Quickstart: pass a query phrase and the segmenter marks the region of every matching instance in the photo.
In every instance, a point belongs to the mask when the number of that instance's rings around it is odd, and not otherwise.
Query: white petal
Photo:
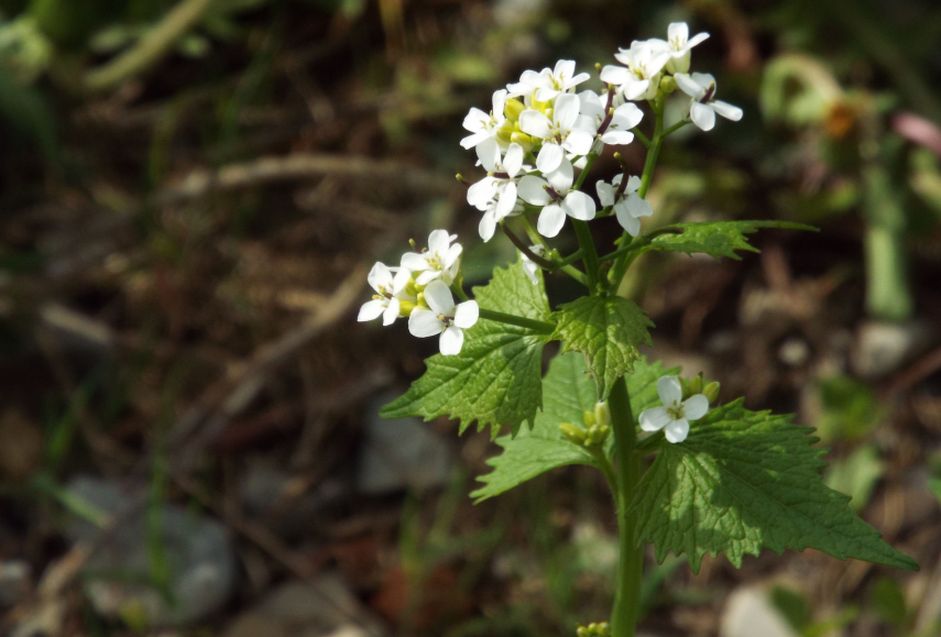
[[[689,422],[685,419],[681,419],[677,420],[674,420],[667,424],[664,429],[665,436],[668,441],[675,444],[683,442],[687,437],[690,429]]]
[[[639,188],[642,182],[639,176],[634,175],[629,177],[625,190],[626,193],[632,193],[636,192]],[[620,183],[621,175],[616,178],[619,185]]]
[[[516,176],[519,172],[522,166],[524,156],[524,152],[521,146],[516,143],[511,143],[508,148],[502,162],[503,168],[511,178]]]
[[[522,112],[519,117],[519,127],[526,133],[539,139],[543,139],[549,136],[551,124],[550,120],[542,113],[531,109],[527,109]]]
[[[546,176],[549,185],[557,192],[562,195],[566,194],[573,184],[574,176],[574,171],[572,163],[566,159],[563,159],[558,168],[554,171]]]
[[[634,134],[628,131],[620,130],[609,130],[603,134],[601,138],[602,142],[608,145],[626,145],[631,143],[634,138]]]
[[[591,150],[594,139],[594,132],[589,132],[577,129],[571,129],[563,144],[565,149],[574,155],[580,156],[587,155]]]
[[[657,383],[657,389],[661,402],[666,406],[677,404],[682,400],[682,388],[679,379],[675,376],[662,376]]]
[[[393,298],[388,301],[388,305],[383,314],[383,325],[386,326],[393,324],[396,319],[398,318],[400,310],[400,302],[398,298]]]
[[[667,32],[668,34],[668,38],[671,43],[677,42],[684,44],[688,41],[688,25],[684,22],[669,23]]]
[[[615,188],[612,184],[599,180],[596,184],[596,191],[603,208],[614,205]]]
[[[504,111],[507,98],[507,90],[503,89],[499,89],[492,94],[492,113],[495,118],[504,119]]]
[[[493,172],[498,170],[500,162],[500,149],[497,140],[492,137],[484,140],[476,146],[476,152],[482,166],[489,172]]]
[[[461,255],[463,250],[462,245],[458,243],[454,243],[448,247],[441,256],[442,264],[442,269],[448,269],[457,262]]]
[[[418,286],[425,286],[436,279],[440,278],[442,271],[435,269],[429,269],[419,273],[415,278],[415,281]]]
[[[693,80],[690,75],[683,73],[677,73],[673,76],[678,88],[684,93],[696,100],[701,99],[705,93],[705,86],[701,86]]]
[[[535,96],[536,100],[540,102],[546,102],[550,101],[560,93],[560,91],[552,86],[542,86],[536,89]]]
[[[550,173],[556,170],[563,160],[564,154],[562,147],[554,143],[545,143],[540,150],[536,160],[536,167],[541,173],[546,174]]]
[[[627,198],[625,202],[627,211],[632,217],[637,218],[651,216],[653,213],[650,203],[635,193],[631,193]]]
[[[386,308],[387,302],[383,299],[372,299],[361,306],[356,320],[361,322],[373,320],[382,314]]]
[[[422,254],[414,252],[407,252],[402,255],[400,263],[402,268],[404,268],[412,272],[421,272],[427,270],[429,267],[427,260]]]
[[[402,292],[410,280],[411,278],[411,272],[406,268],[400,268],[395,274],[393,280],[391,289],[392,293],[397,295]]]
[[[552,204],[544,207],[540,213],[537,222],[537,229],[540,234],[548,238],[552,238],[557,236],[564,224],[566,216],[561,206],[557,204]]]
[[[632,236],[638,236],[640,229],[640,221],[628,212],[625,205],[618,204],[615,209],[617,219],[622,228]]]
[[[481,238],[484,242],[488,242],[494,235],[497,223],[493,211],[487,211],[482,217],[478,226],[478,231]]]
[[[553,119],[563,131],[571,129],[577,119],[579,114],[580,102],[578,96],[573,94],[562,94],[556,98],[553,109]]]
[[[439,341],[439,349],[442,355],[446,356],[450,356],[459,354],[462,348],[464,338],[463,331],[459,327],[452,325],[442,331]]]
[[[596,213],[596,205],[593,199],[586,193],[579,191],[572,191],[567,194],[562,203],[563,208],[568,216],[585,221],[593,219]]]
[[[743,116],[743,112],[741,108],[720,100],[715,100],[711,102],[712,109],[720,115],[725,118],[733,121],[737,121],[741,120]]]
[[[631,76],[630,72],[626,67],[615,65],[605,65],[600,72],[600,79],[605,83],[619,86],[624,84]]]
[[[703,394],[696,394],[683,401],[684,415],[687,420],[696,420],[703,417],[708,411],[709,407],[709,399]]]
[[[558,78],[570,78],[574,75],[575,67],[575,60],[566,60],[560,59],[555,63],[552,75]]]
[[[642,411],[639,417],[639,422],[640,426],[643,431],[652,432],[660,430],[669,423],[672,419],[669,415],[664,407],[656,407]]]
[[[455,309],[454,320],[454,324],[463,329],[467,329],[473,326],[479,320],[479,307],[476,301],[470,300],[458,304]]]
[[[569,87],[574,87],[590,79],[590,73],[583,72],[576,75],[567,83]]]
[[[715,112],[710,105],[701,103],[693,100],[690,107],[690,117],[693,123],[699,128],[704,131],[709,131],[713,129],[715,125]]]
[[[468,149],[475,147],[485,140],[493,136],[491,131],[483,130],[465,137],[461,139],[460,144],[463,148]]]
[[[709,33],[705,32],[702,32],[697,34],[688,40],[686,46],[686,50],[690,49],[709,38]]]
[[[693,81],[701,87],[704,91],[711,85],[715,85],[716,81],[713,75],[708,73],[694,72],[690,76]]]
[[[446,254],[449,250],[451,239],[449,232],[443,229],[435,229],[429,234],[428,243],[428,248],[430,252],[440,256]]]
[[[510,182],[505,184],[500,193],[495,208],[495,220],[500,221],[510,214],[514,209],[517,199],[517,184]]]
[[[528,175],[522,178],[518,185],[518,196],[528,203],[539,206],[544,206],[550,202],[551,198],[546,189],[547,182],[539,177]]]
[[[468,187],[466,198],[468,203],[479,210],[484,211],[488,208],[490,201],[495,197],[496,183],[495,178],[487,176]]]
[[[643,120],[643,111],[634,103],[628,102],[616,108],[613,114],[612,120],[612,124],[617,124],[619,128],[628,129],[636,127]]]
[[[604,106],[598,94],[594,91],[587,89],[578,93],[580,104],[579,111],[581,115],[603,120],[604,114]]]
[[[445,325],[438,319],[436,313],[430,310],[419,307],[415,307],[409,316],[408,327],[410,334],[416,337],[423,338],[433,336],[440,333],[445,329]]]
[[[631,100],[635,100],[643,98],[650,86],[650,80],[648,79],[639,80],[631,77],[624,84],[623,88],[626,99]]]
[[[424,299],[431,310],[440,315],[452,316],[455,308],[452,294],[447,284],[439,280],[435,280],[430,282],[424,290]]]
[[[384,264],[380,262],[375,262],[367,276],[367,281],[374,290],[381,293],[385,289],[391,289],[393,281],[393,275],[390,269]]]

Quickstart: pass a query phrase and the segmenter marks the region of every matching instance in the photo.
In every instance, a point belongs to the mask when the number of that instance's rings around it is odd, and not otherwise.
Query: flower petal
[[[466,198],[468,204],[479,210],[484,211],[488,208],[490,201],[495,197],[496,182],[493,177],[487,176],[476,182],[468,188]]]
[[[681,419],[677,420],[674,420],[667,424],[664,429],[665,437],[669,442],[674,444],[683,442],[687,438],[690,427],[689,422],[685,419]]]
[[[479,161],[486,171],[493,172],[499,170],[500,158],[500,150],[498,142],[495,138],[491,137],[479,143],[476,147],[476,151]]]
[[[696,394],[683,401],[684,415],[687,420],[696,420],[703,417],[708,411],[709,407],[709,399],[703,394]]]
[[[634,140],[634,134],[628,131],[620,130],[610,130],[610,129],[604,133],[601,138],[602,142],[608,145],[628,145]]]
[[[653,213],[650,203],[635,193],[631,193],[627,198],[625,203],[627,212],[633,217],[636,218],[651,216]]]
[[[667,34],[671,43],[676,42],[682,44],[686,44],[689,32],[688,25],[684,22],[673,22],[668,25]]]
[[[683,73],[676,73],[673,77],[676,82],[678,88],[683,92],[695,100],[701,99],[704,96],[706,87],[700,85],[694,81],[690,75]]]
[[[495,208],[495,220],[499,221],[503,219],[511,213],[516,205],[518,188],[516,183],[510,182],[504,185],[500,192]]]
[[[616,124],[619,128],[626,129],[630,129],[636,127],[643,119],[643,112],[635,103],[628,102],[615,109],[612,118],[612,124]]]
[[[617,65],[605,65],[600,72],[600,79],[605,83],[619,86],[622,85],[631,77],[630,72],[627,68]]]
[[[596,181],[596,192],[603,208],[614,205],[615,190],[614,186],[602,180]]]
[[[732,121],[737,121],[741,120],[743,116],[743,112],[741,108],[720,100],[715,100],[710,103],[714,111],[723,117]]]
[[[595,218],[596,211],[596,205],[593,199],[586,193],[579,191],[572,191],[567,194],[562,203],[562,207],[567,215],[580,220],[587,221]]]
[[[375,262],[367,276],[367,281],[372,288],[377,292],[382,293],[384,289],[391,288],[393,281],[393,275],[388,266],[380,262]]]
[[[394,297],[388,300],[388,305],[382,314],[383,318],[383,325],[386,326],[393,324],[399,315],[400,309],[400,300]]]
[[[591,150],[594,139],[594,132],[577,129],[570,130],[563,144],[564,148],[574,155],[579,156],[587,155]]]
[[[455,309],[454,320],[454,324],[463,329],[467,329],[473,326],[479,320],[479,307],[476,301],[470,300],[458,304]]]
[[[357,321],[361,322],[373,320],[381,315],[385,310],[387,303],[384,299],[372,299],[361,306],[357,317]]]
[[[549,136],[551,124],[550,120],[541,112],[531,109],[527,109],[522,112],[519,117],[519,125],[521,130],[530,135],[539,139],[543,139]]]
[[[431,253],[441,256],[447,253],[451,242],[451,238],[449,232],[443,229],[435,229],[429,234],[428,243],[428,248]]]
[[[540,150],[536,160],[536,167],[542,174],[548,174],[556,170],[561,163],[564,157],[564,153],[562,147],[554,143],[545,143]]]
[[[657,383],[657,389],[661,402],[666,406],[677,404],[682,400],[682,388],[679,379],[675,376],[662,376]]]
[[[432,311],[439,315],[452,316],[455,308],[452,294],[447,284],[439,280],[432,280],[424,290],[424,300]]]
[[[639,422],[640,426],[643,431],[652,432],[660,430],[672,420],[664,407],[656,407],[642,411],[639,417]]]
[[[445,325],[438,319],[436,313],[430,310],[419,307],[415,307],[409,316],[408,327],[410,334],[419,338],[426,338],[440,333],[445,329]]]
[[[566,194],[572,186],[574,179],[574,171],[572,163],[566,159],[563,160],[555,171],[546,175],[548,182],[556,192],[562,195]]]
[[[565,130],[571,129],[577,119],[579,114],[580,102],[578,96],[573,94],[561,94],[556,99],[553,108],[553,119],[558,125],[560,129]]]
[[[442,355],[446,356],[450,356],[459,354],[462,348],[464,337],[462,328],[452,325],[441,332],[439,343],[439,349]]]
[[[478,231],[481,238],[484,242],[488,242],[494,235],[497,223],[495,216],[493,211],[487,211],[482,217],[478,226]]]
[[[632,236],[635,237],[639,234],[640,228],[640,220],[630,214],[627,209],[626,202],[621,202],[615,209],[616,217],[618,222],[625,231]]]
[[[416,252],[407,252],[402,255],[400,263],[402,268],[404,268],[412,272],[421,272],[427,270],[429,267],[427,260],[424,255]]]
[[[551,204],[544,207],[540,213],[537,222],[537,229],[539,233],[545,237],[550,238],[557,236],[564,224],[566,216],[561,206],[557,204]]]
[[[539,206],[547,205],[552,200],[549,194],[546,190],[547,183],[544,179],[530,175],[522,177],[518,185],[518,196],[528,203]]]
[[[693,100],[690,107],[690,117],[693,123],[699,128],[704,131],[709,131],[713,129],[715,125],[715,112],[711,106],[712,105],[704,104]]]
[[[710,37],[709,33],[705,32],[702,32],[695,35],[687,41],[686,46],[687,51],[704,41]]]
[[[467,130],[473,133],[481,131],[486,123],[489,122],[490,118],[489,114],[478,108],[472,107],[463,120],[463,127]]]
[[[504,170],[511,178],[516,176],[522,167],[524,156],[523,148],[518,144],[514,142],[509,145],[503,159],[502,163]]]

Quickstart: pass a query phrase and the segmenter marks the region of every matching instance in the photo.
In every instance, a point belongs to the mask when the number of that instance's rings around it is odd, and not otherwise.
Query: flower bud
[[[587,434],[585,430],[571,423],[564,422],[559,425],[559,428],[563,436],[570,442],[577,445],[582,446],[585,444]]]
[[[717,401],[719,396],[720,388],[720,383],[716,381],[709,382],[711,383],[706,384],[702,391],[709,401],[710,405],[714,405]]]
[[[590,427],[596,424],[596,419],[594,410],[583,410],[583,423],[586,427]]]
[[[600,401],[596,403],[594,410],[594,418],[597,425],[604,427],[609,427],[611,422],[610,410],[607,401]]]
[[[525,105],[520,100],[513,98],[506,100],[504,107],[504,114],[507,119],[513,121],[517,121],[522,111],[525,110]]]
[[[696,394],[702,393],[704,380],[701,372],[698,375],[688,379],[682,379],[681,383],[683,387],[683,397],[684,399]]]
[[[605,442],[610,432],[610,427],[607,425],[595,424],[588,428],[585,445],[588,446],[598,446]]]
[[[659,85],[659,89],[662,94],[667,95],[671,94],[676,91],[677,87],[675,79],[671,76],[665,74],[661,79]]]

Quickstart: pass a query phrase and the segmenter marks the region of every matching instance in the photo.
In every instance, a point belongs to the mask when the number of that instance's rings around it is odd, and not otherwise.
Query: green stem
[[[587,222],[573,219],[573,223],[589,282],[589,287],[592,294],[599,293],[599,266],[597,250]],[[598,156],[594,154],[589,154],[585,166],[581,171],[573,185],[571,190],[580,190]]]
[[[543,259],[549,266],[540,266],[549,272],[560,271],[566,274],[587,288],[590,287],[588,279],[585,274],[573,266],[564,262],[556,262]],[[526,214],[520,216],[524,223],[524,227],[529,238],[535,244],[541,245],[547,254],[551,253],[551,248],[545,240],[532,225]],[[504,223],[502,227],[512,242],[525,254],[531,258],[532,251],[522,243],[521,239],[511,232]]]
[[[550,334],[555,331],[555,326],[551,323],[536,320],[496,311],[483,308],[479,308],[479,312],[480,318],[504,323],[530,329],[538,333]]]
[[[630,403],[626,382],[623,376],[614,383],[609,399],[615,443],[617,488],[616,500],[619,541],[619,560],[614,604],[611,619],[612,637],[634,637],[638,618],[641,578],[643,567],[643,547],[635,546],[636,517],[629,512],[629,505],[640,477],[640,458],[635,452],[637,444],[636,426]]]

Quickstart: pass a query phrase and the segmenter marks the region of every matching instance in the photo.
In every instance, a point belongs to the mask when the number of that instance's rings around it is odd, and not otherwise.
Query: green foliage
[[[818,434],[825,443],[838,440],[859,440],[868,434],[882,419],[885,411],[870,387],[856,379],[843,375],[837,375],[821,380],[818,386],[818,398],[820,402],[821,414],[817,422]]]
[[[493,470],[480,478],[483,486],[470,495],[479,502],[503,493],[550,470],[567,465],[589,465],[604,470],[597,459],[586,449],[567,440],[560,431],[560,423],[581,421],[584,412],[594,407],[597,395],[596,385],[587,370],[583,356],[573,352],[560,355],[554,358],[543,381],[544,405],[530,430],[521,430],[517,435],[498,438],[496,442],[504,451],[487,462]],[[636,363],[634,372],[628,379],[629,391],[632,397],[632,409],[638,411],[657,402],[656,382],[659,377],[671,372],[658,363],[648,363],[641,357]]]
[[[830,488],[850,496],[850,505],[854,510],[859,511],[868,503],[876,483],[883,475],[885,467],[873,445],[864,445],[853,452],[850,456],[831,463],[827,473],[826,483]]]
[[[761,220],[751,221],[731,221],[680,223],[670,226],[680,229],[681,233],[661,234],[652,239],[646,250],[652,250],[672,252],[695,253],[704,253],[717,258],[725,257],[735,259],[740,259],[737,251],[758,252],[756,248],[749,243],[746,236],[762,228],[770,228],[815,231],[812,226],[793,222]]]
[[[658,561],[670,552],[687,555],[693,572],[698,572],[703,555],[723,553],[738,568],[745,554],[757,555],[764,546],[779,553],[787,549],[814,548],[841,559],[854,558],[906,569],[918,569],[914,561],[883,542],[877,531],[857,517],[848,505],[848,498],[826,487],[821,478],[822,451],[813,447],[809,429],[793,426],[788,417],[748,411],[739,400],[717,408],[695,423],[685,443],[665,446],[639,484],[630,508],[638,517],[636,540],[655,543]]]
[[[593,297],[582,298],[561,306],[556,314],[558,323],[554,337],[560,339],[565,351],[576,351],[584,354],[588,362],[588,366],[597,383],[600,398],[605,398],[616,380],[631,371],[635,362],[640,357],[638,346],[651,343],[648,330],[653,324],[634,302],[618,297]]]
[[[460,421],[461,433],[476,420],[479,429],[490,426],[495,436],[501,425],[510,426],[515,432],[524,421],[531,424],[542,401],[541,368],[542,353],[547,337],[522,327],[482,319],[466,333],[463,349],[457,356],[435,355],[426,360],[427,371],[414,382],[406,393],[383,408],[380,415],[387,418],[418,416],[428,420],[443,416]],[[542,279],[534,286],[521,267],[521,263],[505,268],[497,268],[490,283],[486,286],[474,288],[474,295],[481,308],[544,321],[551,317]]]

